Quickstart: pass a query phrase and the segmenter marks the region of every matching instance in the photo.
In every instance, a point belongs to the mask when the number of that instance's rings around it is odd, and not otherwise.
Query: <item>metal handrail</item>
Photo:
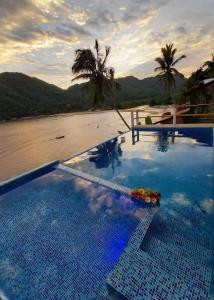
[[[201,114],[176,114],[176,116],[210,116],[214,115],[214,111],[213,113]],[[161,117],[161,118],[165,117],[169,117],[170,118],[174,116],[172,115],[159,116],[153,115],[149,115],[151,118],[156,117]],[[139,118],[134,117],[133,119],[144,119],[148,117],[146,116],[142,116],[144,117],[137,117]]]

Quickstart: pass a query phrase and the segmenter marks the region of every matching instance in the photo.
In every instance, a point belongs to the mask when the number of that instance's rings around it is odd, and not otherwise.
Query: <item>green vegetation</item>
[[[212,59],[210,61],[206,61],[201,67],[191,74],[191,75],[186,82],[185,87],[184,85],[183,97],[193,105],[198,104],[207,104],[214,101],[209,90],[206,85],[203,84],[203,81],[207,79],[214,78],[214,55],[212,55]],[[205,105],[206,106],[201,106],[191,107],[191,113],[208,113],[213,111],[213,108]]]
[[[74,63],[72,67],[72,72],[75,74],[79,74],[72,80],[86,79],[90,80],[85,84],[84,88],[85,96],[86,100],[92,99],[92,103],[93,107],[99,106],[101,104],[106,103],[110,104],[112,108],[116,111],[126,126],[130,129],[130,127],[121,114],[117,108],[115,100],[116,96],[116,91],[120,90],[120,86],[114,78],[114,69],[111,67],[106,67],[107,60],[110,53],[111,49],[110,47],[105,47],[105,54],[101,54],[99,43],[96,39],[94,48],[96,53],[94,54],[91,49],[80,49],[76,50],[76,55]]]
[[[176,59],[174,57],[177,51],[176,47],[173,49],[174,44],[166,44],[166,46],[162,48],[161,47],[162,57],[158,57],[154,60],[159,64],[159,67],[155,68],[155,71],[160,71],[159,75],[160,75],[165,85],[166,89],[168,92],[169,97],[172,98],[172,91],[171,91],[173,86],[176,86],[175,75],[180,78],[184,78],[184,75],[179,72],[174,66],[182,59],[186,57],[187,56],[183,55]],[[176,103],[174,98],[174,104]]]
[[[172,101],[167,93],[164,86],[162,84],[160,75],[154,77],[150,77],[140,80],[132,76],[117,79],[117,81],[120,85],[122,89],[118,92],[117,99],[117,107],[122,108],[135,107],[141,105],[146,105],[148,104],[152,106],[157,105],[167,105],[172,103]],[[174,92],[179,92],[183,87],[186,79],[175,76],[176,86],[171,90]]]
[[[66,90],[61,89],[36,78],[31,77],[21,73],[0,73],[0,120],[8,120],[14,118],[16,118],[69,112],[91,110],[93,106],[93,98],[85,99],[82,94],[86,84],[85,83],[73,85]],[[146,104],[154,104],[154,100],[156,105],[170,103],[164,88],[161,83],[159,76],[147,78],[140,80],[131,76],[116,79],[116,80],[122,88],[117,92],[116,102],[118,108],[124,108],[133,107]],[[184,84],[184,79],[176,78],[176,91],[180,90]],[[106,109],[111,109],[111,103],[103,103],[99,104],[99,108]]]
[[[196,86],[200,84],[200,82],[206,79],[213,78],[214,78],[214,55],[212,55],[212,59],[210,61],[206,61],[201,67],[191,74],[186,83],[186,89],[189,90]]]
[[[2,73],[0,76],[0,119],[2,120],[7,119],[49,114],[78,110],[79,106],[78,102],[71,101],[69,94],[61,89],[53,85],[47,83],[38,79],[30,77],[26,75],[18,73]]]

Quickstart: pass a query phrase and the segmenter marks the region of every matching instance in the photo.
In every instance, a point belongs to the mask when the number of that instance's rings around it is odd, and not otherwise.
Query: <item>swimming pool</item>
[[[86,152],[64,162],[65,170],[61,164],[37,173],[36,178],[32,174],[14,185],[14,182],[8,184],[2,191],[0,202],[0,297],[8,299],[105,299],[107,292],[114,297],[133,299],[208,299],[207,289],[209,289],[211,272],[214,266],[212,252],[214,243],[213,228],[214,198],[213,179],[214,181],[213,128],[193,128],[191,129],[168,129],[131,132],[113,139]],[[160,192],[162,196],[160,209],[158,213],[153,209],[133,201],[121,191],[126,191],[127,187],[131,189],[141,187],[150,188]],[[80,170],[87,180],[73,175]],[[212,282],[211,295],[214,288]]]
[[[159,218],[165,218],[165,222],[162,227],[164,231],[171,225],[170,221],[170,217],[175,219],[183,228],[189,239],[191,236],[191,231],[197,228],[201,235],[209,238],[211,242],[210,248],[214,250],[214,235],[212,229],[214,225],[214,161],[213,132],[213,128],[181,128],[176,130],[170,129],[166,129],[130,132],[121,137],[113,139],[86,152],[79,156],[65,162],[66,166],[94,175],[131,188],[138,188],[143,187],[155,190],[162,194]],[[152,226],[157,229],[157,223],[160,228],[160,220],[156,220],[156,224]],[[163,239],[161,232],[159,231],[158,239]],[[212,294],[214,290],[214,283],[212,278]],[[213,256],[212,258],[212,271],[214,268]],[[190,212],[195,212],[193,217]],[[190,234],[187,233],[189,229]]]

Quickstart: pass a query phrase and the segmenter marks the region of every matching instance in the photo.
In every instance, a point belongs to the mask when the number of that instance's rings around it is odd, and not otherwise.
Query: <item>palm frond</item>
[[[111,49],[112,48],[107,46],[105,49],[105,55],[104,59],[102,63],[102,68],[104,68],[108,57],[110,53]]]
[[[185,56],[187,55],[181,55],[180,57],[175,60],[172,64],[172,66],[173,66],[182,59],[187,57]]]
[[[171,69],[174,73],[176,75],[180,77],[180,78],[184,78],[184,75],[177,70],[178,69],[172,68]]]
[[[90,73],[86,73],[84,74],[80,74],[76,76],[71,80],[72,82],[76,80],[83,79],[91,79],[92,78],[92,74]]]
[[[154,60],[159,63],[161,69],[164,70],[166,68],[166,64],[163,58],[159,57],[158,57]]]
[[[74,63],[72,67],[72,70],[73,74],[78,74],[84,72],[95,72],[96,68],[96,60],[93,53],[90,49],[77,49],[75,53],[75,58]]]
[[[95,44],[94,48],[95,48],[97,54],[97,58],[98,58],[99,52],[100,51],[99,44],[97,39],[95,39]]]
[[[162,68],[160,67],[156,67],[154,70],[155,72],[160,71],[162,71]]]

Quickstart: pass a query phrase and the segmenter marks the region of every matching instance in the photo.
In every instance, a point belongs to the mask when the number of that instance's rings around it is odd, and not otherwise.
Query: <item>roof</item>
[[[205,85],[210,83],[210,82],[214,81],[214,78],[208,78],[210,79],[206,79],[200,82],[203,83]]]
[[[202,88],[200,87],[205,86],[213,82],[214,82],[214,78],[208,78],[210,79],[206,79],[199,82],[200,83],[194,86],[186,92],[187,95],[193,92],[199,88]]]

